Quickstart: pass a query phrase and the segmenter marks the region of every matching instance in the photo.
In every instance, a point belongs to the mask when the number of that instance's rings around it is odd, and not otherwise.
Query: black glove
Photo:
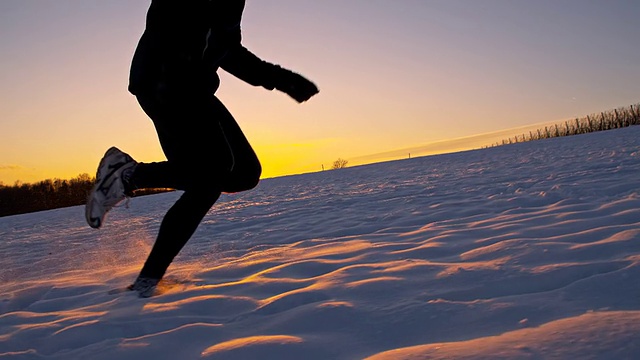
[[[276,81],[275,88],[289,95],[299,103],[301,103],[309,99],[314,95],[318,93],[319,91],[315,84],[298,74],[288,70],[280,68]]]

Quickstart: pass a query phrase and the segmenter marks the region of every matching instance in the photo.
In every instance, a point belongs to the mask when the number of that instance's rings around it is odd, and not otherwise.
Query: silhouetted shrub
[[[348,161],[340,158],[335,161],[334,161],[332,166],[332,170],[346,168]]]

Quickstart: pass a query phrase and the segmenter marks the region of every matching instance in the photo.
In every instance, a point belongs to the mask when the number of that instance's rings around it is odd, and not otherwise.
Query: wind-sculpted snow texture
[[[148,253],[161,218],[179,192],[133,199],[129,208],[116,208],[98,232],[85,226],[82,207],[0,218],[0,358],[15,359],[569,359],[640,359],[640,126],[619,130],[295,176],[264,180],[255,191],[222,198],[169,270],[163,294],[144,300],[129,292],[108,294],[132,281]]]

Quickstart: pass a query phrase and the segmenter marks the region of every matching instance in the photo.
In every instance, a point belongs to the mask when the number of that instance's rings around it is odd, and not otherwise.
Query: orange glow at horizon
[[[561,2],[479,3],[472,1],[448,2],[371,2],[364,0],[303,2],[292,0],[247,2],[243,23],[243,44],[261,58],[303,74],[317,84],[321,92],[304,104],[297,104],[282,93],[255,88],[221,71],[221,87],[217,94],[245,132],[263,164],[263,178],[328,170],[338,157],[353,165],[482,147],[519,133],[503,133],[497,139],[483,136],[536,123],[564,120],[639,102],[640,76],[637,65],[640,49],[628,46],[640,30],[640,23],[636,21],[637,3],[591,3],[577,8]],[[83,173],[93,175],[101,157],[110,146],[117,146],[142,163],[164,160],[153,126],[127,89],[130,60],[144,26],[148,2],[123,1],[95,2],[23,0],[0,2],[0,22],[2,62],[0,68],[0,182],[6,185],[54,178],[69,179]]]

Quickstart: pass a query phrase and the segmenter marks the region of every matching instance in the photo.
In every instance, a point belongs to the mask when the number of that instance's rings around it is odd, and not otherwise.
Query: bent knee
[[[259,184],[260,178],[260,173],[259,173],[254,177],[250,179],[251,180],[246,182],[244,187],[245,187],[244,191],[254,189]]]
[[[232,174],[225,182],[223,188],[222,187],[223,192],[233,193],[250,190],[255,188],[259,184],[261,173],[261,168],[259,165],[250,172],[244,172],[241,174]]]

